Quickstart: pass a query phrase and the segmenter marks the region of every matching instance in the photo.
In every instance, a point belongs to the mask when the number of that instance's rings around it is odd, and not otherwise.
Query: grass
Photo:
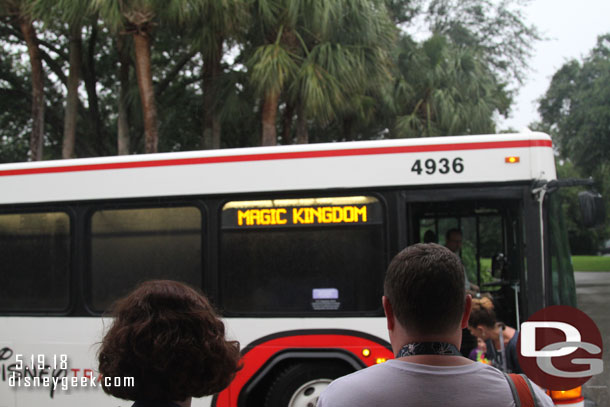
[[[589,271],[610,272],[610,256],[572,256],[573,267],[575,271]],[[491,268],[491,258],[481,258],[481,270],[486,270]]]
[[[610,272],[610,256],[572,256],[572,260],[573,266],[575,271],[603,271]]]
[[[481,266],[481,270],[487,270],[491,269],[491,258],[481,258],[480,261]]]

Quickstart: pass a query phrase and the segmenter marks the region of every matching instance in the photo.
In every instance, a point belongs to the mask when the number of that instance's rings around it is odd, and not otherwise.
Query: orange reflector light
[[[520,161],[520,157],[516,156],[511,156],[509,157],[505,157],[505,163],[511,163],[509,164],[519,163]]]
[[[386,362],[387,359],[385,358],[377,358],[376,361],[377,365],[378,364]]]
[[[582,398],[582,387],[578,387],[570,390],[560,391],[550,391],[550,395],[553,400],[556,401],[572,400]]]
[[[362,355],[365,357],[366,357],[370,356],[371,352],[370,349],[366,348],[365,347],[362,351]]]

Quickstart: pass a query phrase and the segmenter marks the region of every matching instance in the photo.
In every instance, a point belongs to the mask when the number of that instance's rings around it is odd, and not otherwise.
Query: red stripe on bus
[[[74,172],[155,167],[240,162],[277,160],[311,158],[320,158],[350,156],[430,152],[473,150],[507,148],[540,147],[553,147],[550,140],[518,140],[512,141],[447,144],[412,146],[380,147],[349,149],[310,151],[254,154],[212,157],[204,157],[126,162],[79,165],[6,170],[0,171],[0,176],[6,176]]]

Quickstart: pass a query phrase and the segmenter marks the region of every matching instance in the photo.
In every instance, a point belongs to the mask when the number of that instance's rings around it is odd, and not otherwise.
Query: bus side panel
[[[405,151],[399,147],[389,147],[381,153],[368,153],[369,149],[355,149],[349,155],[339,156],[330,155],[311,158],[306,156],[295,159],[282,159],[282,154],[272,155],[256,161],[234,162],[209,162],[187,165],[167,163],[157,166],[140,168],[100,169],[91,170],[88,166],[84,168],[65,172],[0,176],[0,188],[5,192],[0,198],[0,203],[24,203],[80,200],[133,198],[148,196],[180,196],[202,194],[216,194],[242,192],[287,191],[314,189],[443,184],[510,181],[531,179],[530,150],[540,150],[542,155],[552,155],[552,150],[545,146],[527,146],[483,148],[456,144],[448,144],[440,151],[434,146]],[[519,156],[519,161],[509,165],[505,159],[512,156]],[[295,179],[294,173],[305,175]]]
[[[55,406],[61,407],[105,406],[130,407],[134,402],[114,398],[104,393],[101,385],[96,355],[104,329],[108,327],[110,321],[101,318],[55,317],[0,317],[0,405],[8,407]],[[211,396],[193,401],[193,407],[206,407],[211,405]],[[10,379],[14,371],[16,378],[14,382]],[[22,367],[18,369],[20,359]]]

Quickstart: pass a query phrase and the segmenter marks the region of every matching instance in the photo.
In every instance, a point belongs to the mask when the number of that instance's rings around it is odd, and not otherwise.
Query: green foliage
[[[420,45],[407,38],[403,38],[400,44],[398,59],[398,78],[395,87],[395,97],[398,113],[396,124],[396,133],[397,137],[438,136],[491,133],[495,131],[493,112],[507,112],[511,97],[504,91],[505,83],[499,83],[493,73],[475,51],[458,46],[439,35],[435,35]]]
[[[30,118],[31,85],[27,77],[27,66],[21,63],[15,50],[4,46],[0,51],[0,130],[0,162],[10,162],[25,159],[29,148]]]
[[[549,88],[540,102],[539,110],[544,123],[551,131],[563,157],[569,157],[577,167],[581,168],[584,172],[592,175],[596,172],[607,175],[610,168],[610,139],[608,131],[610,127],[610,34],[598,37],[597,45],[582,62],[572,60],[562,66],[554,75]]]
[[[325,124],[343,115],[357,114],[362,106],[359,102],[369,89],[380,86],[389,81],[390,54],[393,45],[395,28],[389,19],[383,3],[376,0],[359,0],[328,2],[304,2],[260,0],[255,2],[253,14],[256,22],[249,34],[252,46],[244,51],[251,56],[248,60],[252,81],[258,94],[262,97],[270,93],[281,94],[284,101],[293,106],[299,105],[303,116],[319,124]]]
[[[164,24],[171,24],[176,26],[194,24],[198,23],[203,10],[208,3],[215,0],[171,0],[89,0],[89,6],[90,10],[97,12],[114,34],[125,30],[142,29],[146,30],[145,26],[159,24],[160,22]]]
[[[489,276],[487,281],[491,281],[491,269],[492,259],[490,258],[486,258],[482,257],[480,260],[481,269],[482,275],[484,272]]]
[[[297,75],[298,66],[290,52],[278,42],[262,45],[256,49],[252,57],[249,62],[251,69],[251,77],[255,85],[256,91],[262,95],[268,92],[279,93],[286,82],[291,80]]]
[[[565,215],[565,220],[571,251],[574,254],[595,254],[602,241],[608,232],[603,228],[590,229],[585,227],[582,223],[582,217],[578,199],[578,193],[583,189],[577,188],[561,188],[555,193],[559,195],[558,199],[560,200],[562,207],[562,211]],[[574,165],[570,160],[557,160],[556,166],[558,175],[558,178],[583,178],[582,174]]]
[[[476,272],[477,274],[476,254],[476,250],[473,242],[467,240],[463,242],[463,245],[461,251],[461,256],[465,271],[469,281],[475,284],[477,283],[477,279]]]
[[[610,121],[610,33],[599,37],[595,48],[581,61],[573,60],[566,63],[554,74],[549,89],[540,101],[539,108],[543,123],[537,124],[538,129],[549,132],[563,160],[558,169],[560,177],[594,177],[597,189],[604,195],[610,194],[610,180],[607,176],[610,172]],[[566,196],[567,208],[569,214],[568,227],[571,233],[570,241],[577,253],[593,253],[601,239],[610,235],[610,227],[592,232],[586,230],[578,225],[575,192],[561,192]],[[610,207],[606,198],[606,212],[609,213]]]
[[[465,0],[339,0],[335,1],[247,0],[83,0],[0,0],[0,161],[21,161],[27,159],[28,135],[31,130],[31,89],[27,52],[11,11],[19,6],[36,19],[45,72],[45,159],[60,158],[69,65],[69,42],[79,30],[83,41],[75,156],[80,157],[116,154],[119,97],[121,93],[118,42],[124,43],[128,52],[127,113],[131,152],[143,152],[143,123],[130,34],[138,31],[152,37],[151,62],[159,126],[159,151],[182,151],[200,148],[203,130],[210,110],[222,128],[221,147],[257,146],[261,139],[261,100],[269,90],[279,94],[277,126],[290,136],[294,122],[309,134],[309,142],[431,136],[494,132],[494,114],[507,114],[512,100],[511,88],[522,76],[531,43],[537,36],[536,30],[524,24],[515,1]],[[409,25],[424,20],[433,35],[418,42],[407,34]]]
[[[516,0],[505,0],[501,1],[485,0],[431,0],[429,3],[427,17],[430,22],[433,32],[448,36],[455,44],[466,47],[478,53],[484,60],[487,67],[491,69],[502,78],[509,78],[521,83],[528,68],[527,61],[531,55],[533,42],[541,38],[537,28],[526,23],[520,7],[524,1]]]

